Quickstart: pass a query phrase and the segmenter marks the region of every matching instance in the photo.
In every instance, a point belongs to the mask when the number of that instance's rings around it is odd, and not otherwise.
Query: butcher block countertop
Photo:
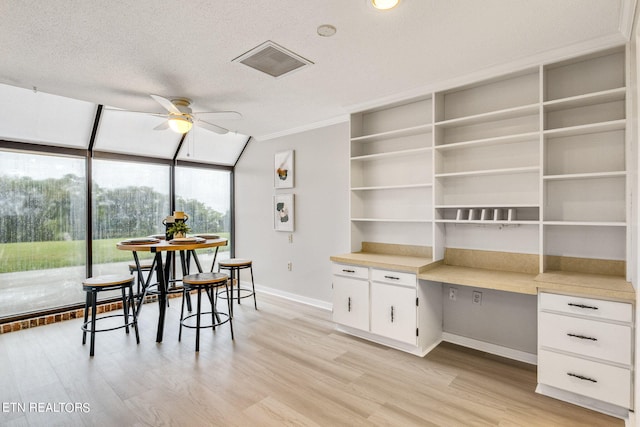
[[[363,251],[331,256],[330,260],[334,262],[414,273],[421,280],[534,295],[540,292],[547,292],[576,295],[629,302],[634,302],[636,298],[635,288],[622,276],[568,271],[549,271],[538,273],[538,255],[455,249],[447,249],[444,260],[433,261],[430,248],[424,248],[401,245],[367,244],[363,243]]]

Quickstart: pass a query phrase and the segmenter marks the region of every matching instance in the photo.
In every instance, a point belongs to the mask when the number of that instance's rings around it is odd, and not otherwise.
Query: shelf
[[[517,220],[513,221],[501,220],[497,221],[491,220],[452,220],[444,219],[442,220],[435,220],[436,223],[444,223],[467,224],[492,225],[539,225],[541,221],[527,220]]]
[[[399,185],[379,186],[359,187],[355,187],[351,188],[351,191],[365,191],[384,190],[407,189],[411,189],[430,188],[434,185],[430,183],[424,183],[422,184],[415,184]]]
[[[549,101],[544,102],[543,104],[545,111],[556,111],[566,109],[577,108],[590,105],[612,102],[624,100],[626,95],[626,88],[624,87],[598,92]]]
[[[628,225],[624,222],[620,222],[612,221],[609,222],[605,221],[542,221],[543,225],[548,226],[584,226],[607,227],[625,227]]]
[[[431,151],[433,147],[427,147],[423,148],[413,149],[399,151],[389,152],[352,157],[351,157],[350,161],[370,161],[398,157],[408,156],[416,154],[427,153]]]
[[[555,128],[542,131],[545,137],[551,137],[572,136],[585,134],[619,130],[624,130],[626,126],[626,119],[621,119],[619,120],[609,121],[584,125],[575,126],[563,128]]]
[[[432,220],[420,219],[404,219],[382,218],[351,218],[350,220],[353,222],[373,222],[396,223],[429,223],[433,222]]]
[[[446,120],[434,123],[436,127],[445,128],[463,126],[486,122],[491,121],[507,119],[535,114],[539,114],[539,105],[538,103],[501,110],[470,116]]]
[[[485,208],[539,208],[540,206],[536,204],[488,204],[484,205],[478,204],[471,205],[436,205],[435,208],[438,209],[471,209],[476,208],[480,209]]]
[[[526,142],[535,138],[539,138],[540,132],[528,132],[526,133],[497,137],[474,140],[440,145],[435,146],[435,150],[442,151],[484,146],[498,145],[521,142]]]
[[[374,134],[355,137],[351,138],[351,142],[362,142],[364,143],[399,137],[417,135],[425,133],[431,132],[432,128],[432,124],[426,124],[407,128],[393,130]]]
[[[491,175],[516,174],[525,173],[540,172],[540,166],[533,166],[531,167],[509,168],[499,169],[485,170],[462,172],[451,173],[435,174],[434,176],[437,178],[460,177],[475,176]]]
[[[543,180],[553,181],[564,180],[571,180],[592,179],[607,178],[618,177],[622,177],[626,176],[626,171],[614,171],[612,172],[583,173],[573,174],[549,175],[543,176]]]

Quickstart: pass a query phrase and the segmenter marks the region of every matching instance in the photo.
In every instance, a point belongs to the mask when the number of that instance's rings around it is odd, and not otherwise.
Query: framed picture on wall
[[[274,158],[274,188],[294,188],[294,150],[288,150],[275,153]]]
[[[274,229],[278,231],[294,232],[294,194],[279,194],[274,196]]]

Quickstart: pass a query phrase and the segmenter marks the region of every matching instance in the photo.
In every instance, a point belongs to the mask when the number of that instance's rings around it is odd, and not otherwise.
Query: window
[[[86,277],[86,192],[85,159],[78,158],[5,151],[0,151],[0,318],[73,304],[85,301],[80,282]]]
[[[231,172],[227,170],[219,170],[180,166],[175,169],[176,210],[186,212],[189,216],[188,223],[192,230],[191,234],[207,233],[230,239],[228,245],[219,248],[217,260],[229,258],[229,251],[232,243],[230,234],[231,226]],[[209,249],[198,253],[198,257],[205,271],[211,269],[215,249]]]
[[[121,251],[116,249],[116,243],[127,238],[147,236],[157,234],[164,234],[163,220],[170,212],[169,186],[170,182],[170,167],[165,165],[96,159],[93,163],[93,181],[92,198],[93,220],[93,275],[110,274],[120,274],[128,272],[128,265],[133,259],[130,251]],[[151,259],[151,253],[139,253],[141,259]]]

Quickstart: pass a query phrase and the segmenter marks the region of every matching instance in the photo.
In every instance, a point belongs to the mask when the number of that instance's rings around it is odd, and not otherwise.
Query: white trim
[[[440,339],[426,348],[421,348],[416,345],[409,344],[369,332],[344,325],[336,324],[336,330],[362,339],[391,348],[412,354],[416,356],[423,357],[440,344]]]
[[[625,420],[625,425],[628,425],[630,412],[629,409],[625,408],[605,402],[600,401],[589,397],[580,395],[545,384],[538,384],[535,391],[537,393],[570,403],[579,406],[606,414],[618,418]]]
[[[618,29],[628,42],[631,38],[635,14],[636,4],[636,0],[622,0],[620,11],[619,25]]]
[[[263,293],[311,306],[324,310],[328,311],[332,311],[332,303],[302,296],[301,295],[279,290],[277,289],[259,285],[256,284],[255,288],[257,293]],[[243,287],[249,286],[250,287],[252,283],[241,281]]]
[[[254,136],[252,137],[258,141],[265,141],[285,136],[301,133],[307,131],[325,127],[336,124],[347,122],[350,120],[349,114],[344,114],[325,120],[311,123],[297,127],[276,132],[269,134],[258,136]]]
[[[519,361],[535,365],[537,365],[537,355],[482,341],[446,332],[442,332],[442,341],[448,342],[481,351]]]

